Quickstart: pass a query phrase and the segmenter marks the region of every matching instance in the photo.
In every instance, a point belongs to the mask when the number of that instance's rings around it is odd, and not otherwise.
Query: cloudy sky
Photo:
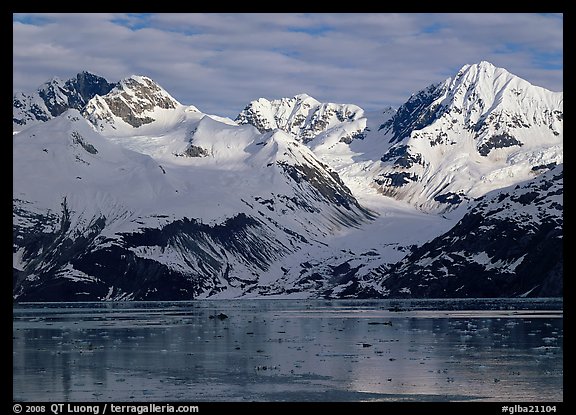
[[[84,69],[114,82],[133,74],[148,75],[182,103],[195,105],[203,112],[234,118],[247,103],[260,97],[272,99],[306,93],[323,102],[354,103],[369,111],[402,104],[413,92],[454,75],[462,65],[486,60],[524,78],[533,84],[555,91],[563,91],[563,14],[484,14],[381,14],[377,13],[303,14],[274,13],[236,14],[69,14],[13,14],[13,91],[31,92],[44,82],[56,76],[66,80]]]

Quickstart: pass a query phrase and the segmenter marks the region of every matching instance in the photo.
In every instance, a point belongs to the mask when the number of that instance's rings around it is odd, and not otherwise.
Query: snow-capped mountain
[[[87,72],[81,72],[74,78],[64,81],[58,78],[54,78],[41,86],[33,94],[18,93],[13,96],[13,131],[18,131],[31,124],[46,121],[61,114],[71,108],[81,110],[94,96],[107,94],[115,85],[108,82],[103,78]]]
[[[529,296],[546,297],[561,296],[563,291],[563,166],[560,165],[530,181],[491,192],[481,197],[456,225],[449,231],[422,245],[383,273],[380,282],[382,295],[393,297],[504,297]]]
[[[562,93],[548,92],[489,64],[465,65],[454,78],[415,94],[400,108],[369,113],[352,104],[321,103],[306,94],[286,99],[253,101],[234,120],[204,113],[192,105],[183,105],[147,76],[132,76],[114,84],[86,72],[69,81],[51,81],[31,95],[14,95],[13,175],[13,241],[14,297],[17,301],[222,298],[274,296],[343,298],[405,296],[561,295],[562,252],[558,247],[562,218],[562,165]],[[444,257],[430,258],[432,250],[445,250],[455,263],[448,267]],[[540,261],[537,252],[553,252],[550,261]],[[443,277],[447,275],[464,287],[456,287]],[[514,239],[523,231],[526,239]],[[493,244],[482,247],[489,238]]]
[[[563,163],[563,93],[555,93],[533,85],[486,61],[473,65],[465,65],[456,76],[413,95],[388,122],[381,125],[380,129],[393,144],[381,158],[382,166],[374,180],[382,193],[407,201],[425,210],[438,209],[443,210],[451,204],[458,204],[462,199],[481,196],[488,191],[534,177],[534,167]]]
[[[161,119],[171,119],[181,116],[181,111],[173,111],[183,106],[160,86],[148,77],[142,76],[133,76],[121,80],[117,86],[107,94],[103,96],[97,96],[88,102],[83,110],[83,114],[98,130],[109,134],[115,130],[128,131],[153,123]]]
[[[415,94],[396,111],[389,110],[379,114],[368,114],[352,105],[320,104],[308,96],[272,101],[258,99],[245,108],[236,119],[241,123],[250,123],[261,130],[280,128],[307,144],[321,160],[335,168],[347,185],[357,193],[378,193],[407,202],[425,211],[441,212],[453,209],[463,201],[480,196],[489,191],[534,177],[534,168],[559,164],[563,162],[563,92],[555,93],[536,86],[487,62],[465,65],[454,77],[430,86]]]
[[[301,94],[290,98],[284,98],[270,101],[264,98],[253,101],[237,116],[236,121],[241,124],[252,124],[262,133],[276,129],[280,129],[290,134],[295,138],[306,144],[312,140],[321,133],[347,122],[359,120],[363,117],[364,112],[359,106],[349,104],[322,103],[306,94]],[[349,141],[361,135],[363,127],[343,139]]]
[[[259,282],[259,276],[285,255],[321,243],[326,236],[348,227],[357,227],[373,218],[374,214],[361,206],[335,173],[317,159],[309,149],[281,131],[260,134],[253,126],[236,126],[221,122],[195,111],[187,111],[177,104],[171,109],[182,116],[176,128],[170,121],[174,114],[164,115],[161,110],[167,101],[152,95],[134,105],[157,115],[150,123],[158,133],[165,124],[161,136],[116,136],[123,145],[105,137],[78,110],[69,110],[60,116],[24,130],[14,136],[14,295],[17,300],[182,299],[213,295],[223,290],[239,292]],[[120,125],[125,132],[132,127],[113,117],[114,125]],[[96,96],[86,108],[111,98]],[[164,153],[157,152],[163,146],[175,151]]]

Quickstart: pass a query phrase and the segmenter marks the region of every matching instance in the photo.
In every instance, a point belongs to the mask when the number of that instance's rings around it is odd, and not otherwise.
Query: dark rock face
[[[530,169],[533,171],[538,172],[541,170],[549,170],[555,167],[558,164],[555,162],[550,163],[541,165],[539,165],[535,166]]]
[[[165,109],[173,109],[177,107],[178,103],[164,91],[160,86],[150,79],[146,77],[134,77],[123,80],[115,90],[101,98],[106,103],[103,106],[101,102],[93,102],[84,109],[83,114],[88,120],[97,126],[101,120],[106,120],[111,121],[114,115],[133,127],[137,128],[155,121],[147,112],[152,111],[156,108]]]
[[[412,154],[408,145],[396,145],[391,147],[385,155],[380,158],[381,162],[386,162],[395,159],[394,165],[403,168],[409,168],[416,164],[423,164],[422,158],[420,154]]]
[[[27,298],[51,301],[60,298],[70,298],[67,285],[64,281],[58,278],[60,269],[77,255],[84,252],[105,226],[105,218],[95,218],[91,223],[87,225],[84,233],[73,238],[69,236],[71,222],[70,213],[65,198],[62,204],[62,213],[58,216],[54,214],[46,215],[33,214],[16,205],[14,209],[16,214],[27,219],[33,226],[24,227],[13,225],[14,253],[19,248],[23,248],[22,259],[28,264],[24,270],[15,270],[13,277],[15,298],[22,294]],[[80,280],[82,284],[88,282]]]
[[[285,174],[297,183],[305,182],[315,190],[321,198],[327,200],[336,206],[342,207],[348,210],[355,208],[362,212],[367,218],[371,218],[372,214],[367,210],[361,206],[352,194],[350,190],[336,173],[324,165],[324,172],[314,168],[311,164],[294,165],[282,162],[277,162],[278,166],[281,167]],[[357,224],[357,220],[350,216],[350,219]]]
[[[88,101],[97,94],[105,94],[111,90],[114,85],[108,84],[106,79],[84,72],[77,75],[77,77],[66,81],[64,85],[60,85],[55,82],[51,82],[37,92],[54,118],[71,108],[81,110]],[[65,100],[61,100],[62,96],[64,96]]]
[[[363,140],[367,137],[366,136],[363,130],[356,130],[348,135],[342,136],[339,141],[347,144],[351,144],[354,140]]]
[[[154,119],[150,117],[142,117],[136,116],[130,107],[125,101],[117,97],[115,97],[106,100],[111,112],[118,117],[122,119],[127,123],[134,127],[139,127],[143,125],[148,124],[154,121]]]
[[[50,114],[47,112],[37,104],[32,102],[32,98],[29,96],[23,95],[18,98],[16,95],[13,99],[13,108],[21,111],[18,114],[14,113],[13,119],[13,123],[20,126],[26,125],[28,121],[35,120],[44,122],[50,119]]]
[[[134,92],[137,99],[137,113],[141,113],[145,110],[151,110],[157,107],[165,109],[172,109],[176,107],[176,103],[169,97],[162,94],[161,89],[158,85],[148,78],[144,78],[140,83],[133,79],[129,79],[125,81],[126,86]],[[129,99],[130,97],[125,95],[125,98]]]
[[[384,130],[384,133],[393,132],[390,142],[399,142],[405,138],[410,136],[411,132],[417,130],[424,128],[442,115],[442,107],[432,106],[430,105],[445,92],[445,88],[440,84],[435,84],[412,96],[406,103],[401,106],[393,117],[385,123],[380,126],[378,130]]]
[[[205,157],[209,155],[208,151],[201,147],[190,144],[186,149],[182,155],[189,157]]]
[[[248,124],[252,125],[262,134],[273,130],[273,127],[269,126],[265,119],[258,111],[252,108],[252,104],[248,104],[240,113],[234,120],[240,124]],[[299,119],[294,121],[298,126],[305,120]]]
[[[91,154],[97,154],[98,150],[91,144],[86,142],[82,136],[76,131],[71,132],[72,141],[75,145],[76,144],[80,145],[86,151]]]
[[[66,82],[70,90],[76,91],[76,94],[72,94],[69,98],[70,108],[81,110],[91,98],[97,95],[104,96],[114,88],[117,84],[115,83],[109,83],[106,79],[87,72],[82,72],[77,75],[75,79],[72,79]]]
[[[522,146],[524,144],[511,135],[505,132],[502,133],[492,136],[479,146],[478,151],[482,156],[488,156],[491,150],[495,149],[508,147],[515,146]]]
[[[17,110],[14,111],[13,122],[18,125],[26,125],[30,120],[44,121],[60,115],[69,109],[73,109],[82,110],[89,100],[98,95],[104,95],[111,91],[116,85],[108,82],[103,78],[87,72],[80,72],[76,77],[63,82],[56,80],[51,81],[40,87],[36,93],[31,95],[20,94],[13,99],[13,107]],[[39,106],[40,101],[44,104],[45,108]]]
[[[434,200],[439,202],[441,203],[459,205],[463,200],[467,198],[463,193],[460,193],[448,192],[444,194],[440,194],[434,197]]]
[[[542,297],[563,295],[563,170],[561,166],[524,185],[518,185],[515,189],[491,193],[481,198],[453,229],[418,248],[404,259],[390,268],[382,277],[383,294],[390,297],[508,297],[525,296]]]
[[[391,172],[389,173],[385,173],[380,175],[375,181],[378,185],[388,187],[401,187],[407,184],[411,181],[418,181],[418,175],[408,172]]]
[[[145,229],[140,232],[121,234],[120,240],[107,240],[100,235],[106,224],[106,217],[94,219],[81,236],[71,229],[70,213],[64,201],[61,217],[34,217],[37,224],[35,231],[14,226],[14,250],[24,247],[22,257],[28,263],[24,270],[13,269],[13,293],[16,301],[97,301],[106,298],[124,298],[134,300],[179,300],[192,299],[205,291],[213,294],[223,289],[221,278],[229,281],[231,268],[228,256],[234,256],[258,269],[266,269],[271,262],[287,250],[281,244],[273,245],[265,238],[260,239],[258,235],[263,235],[262,223],[242,213],[220,224],[209,226],[192,219],[184,219],[173,222],[159,229]],[[191,267],[186,271],[173,269],[156,260],[139,256],[131,248],[152,247],[183,253]],[[48,223],[59,224],[54,232],[47,232],[43,230]]]

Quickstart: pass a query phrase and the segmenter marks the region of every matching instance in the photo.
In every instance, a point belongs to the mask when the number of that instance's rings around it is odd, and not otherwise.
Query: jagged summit
[[[487,61],[482,61],[472,64],[465,64],[462,67],[453,78],[449,78],[448,80],[457,81],[461,79],[468,82],[473,82],[477,84],[483,83],[487,83],[489,84],[495,82],[497,85],[500,78],[500,86],[501,86],[510,81],[521,84],[534,86],[528,81],[517,76],[504,68],[495,66],[495,65]],[[540,87],[536,87],[539,88],[546,90]]]
[[[16,93],[13,98],[13,128],[18,131],[27,125],[46,121],[61,114],[71,108],[79,110],[83,109],[90,99],[98,95],[105,95],[117,85],[110,83],[102,77],[84,71],[79,73],[73,78],[64,81],[56,76],[41,86],[33,94]]]
[[[391,133],[394,141],[409,138],[413,131],[423,129],[446,114],[453,113],[463,114],[464,127],[479,132],[487,119],[500,118],[497,127],[501,130],[522,126],[526,128],[534,124],[550,123],[550,130],[558,132],[555,126],[560,127],[556,121],[562,121],[556,117],[550,117],[550,112],[556,110],[560,114],[563,102],[563,94],[549,91],[533,85],[502,68],[498,68],[486,61],[476,64],[463,66],[454,77],[440,83],[432,85],[412,95],[408,101],[400,107],[395,117],[380,127],[387,133]]]
[[[261,132],[266,132],[278,128],[290,134],[295,138],[304,143],[308,143],[321,133],[346,121],[360,119],[363,115],[363,111],[360,107],[350,104],[321,103],[307,94],[299,94],[290,98],[283,98],[270,101],[264,98],[253,101],[243,109],[236,119],[239,124],[252,124]]]
[[[457,205],[467,197],[477,197],[491,190],[533,177],[537,165],[562,164],[563,109],[563,94],[537,87],[503,69],[486,62],[465,66],[454,76],[441,83],[432,85],[415,94],[399,108],[396,114],[378,128],[392,145],[381,158],[381,169],[374,181],[382,193],[408,201],[424,209],[444,209],[450,205]]]
[[[461,74],[471,70],[475,72],[483,72],[487,74],[499,73],[503,73],[510,74],[506,69],[498,67],[488,61],[483,60],[476,63],[468,64],[464,64],[456,76],[457,78]]]
[[[151,79],[145,76],[133,75],[120,81],[118,85],[106,95],[96,97],[87,104],[83,112],[84,116],[101,131],[107,128],[115,130],[125,127],[137,128],[155,121],[162,116],[163,110],[172,110],[183,106],[177,101],[164,89]]]

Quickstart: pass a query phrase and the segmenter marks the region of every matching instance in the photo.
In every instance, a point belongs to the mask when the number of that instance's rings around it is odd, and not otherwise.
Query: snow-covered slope
[[[252,125],[262,132],[278,129],[286,132],[299,141],[307,145],[318,158],[335,169],[346,184],[361,200],[366,196],[370,197],[377,193],[373,180],[380,170],[376,163],[392,144],[385,140],[383,133],[379,132],[379,127],[393,117],[396,111],[391,107],[379,112],[366,113],[360,107],[351,104],[321,103],[307,94],[301,94],[291,98],[284,98],[270,101],[262,97],[248,104],[236,118],[236,123]]]
[[[563,165],[560,165],[530,181],[489,193],[481,198],[451,230],[423,245],[382,274],[379,285],[383,296],[398,297],[513,297],[520,296],[543,297],[561,296],[563,291]]]
[[[373,218],[373,214],[359,204],[334,172],[317,160],[310,150],[280,130],[262,135],[250,126],[234,126],[205,117],[185,121],[181,127],[167,135],[176,143],[180,136],[184,150],[194,145],[198,152],[169,153],[156,159],[106,139],[74,109],[60,116],[14,135],[14,295],[17,300],[142,299],[187,299],[211,295],[223,290],[238,292],[259,282],[259,275],[287,254],[318,244],[327,236],[347,227],[357,227]]]
[[[275,274],[282,276],[267,284],[254,287],[246,296],[275,295],[283,296],[306,293],[306,297],[339,298],[451,298],[474,297],[554,297],[563,295],[563,164],[533,179],[510,187],[493,191],[473,202],[469,208],[460,208],[465,212],[463,217],[453,211],[450,219],[422,213],[418,215],[400,205],[387,207],[370,226],[372,232],[352,231],[330,240],[331,250],[317,248],[288,256]]]

